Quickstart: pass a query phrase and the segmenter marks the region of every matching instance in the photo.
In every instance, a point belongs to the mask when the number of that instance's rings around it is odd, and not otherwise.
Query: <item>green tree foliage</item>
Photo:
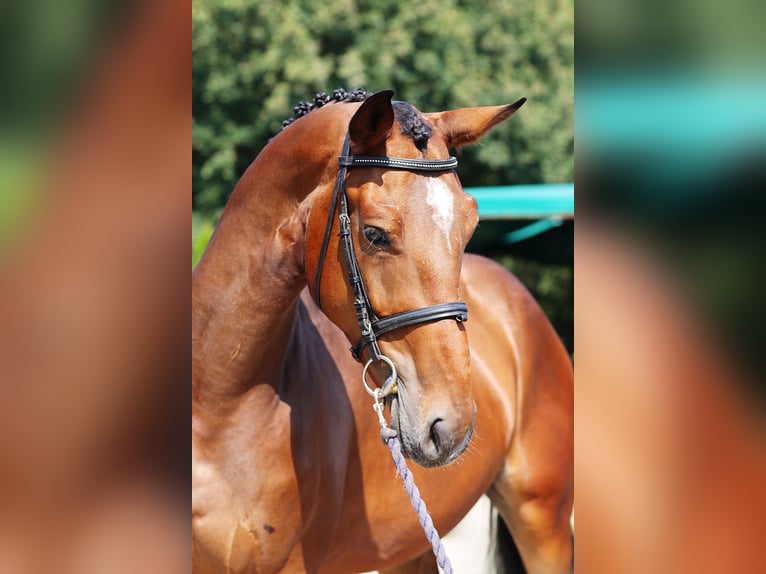
[[[408,2],[397,0],[335,0],[331,2],[243,0],[194,0],[192,7],[193,39],[193,207],[212,214],[221,208],[241,173],[292,113],[292,107],[298,100],[310,100],[315,92],[361,86],[373,91],[389,88],[424,111],[507,103],[526,96],[529,101],[511,122],[487,135],[481,144],[461,151],[460,176],[466,186],[569,181],[573,179],[573,0],[515,0]]]

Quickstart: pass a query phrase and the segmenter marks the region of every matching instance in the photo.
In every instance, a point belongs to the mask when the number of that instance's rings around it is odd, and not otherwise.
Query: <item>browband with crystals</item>
[[[340,156],[338,162],[340,167],[380,167],[392,169],[400,169],[416,171],[441,171],[453,169],[459,164],[454,156],[444,160],[425,160],[404,158],[371,156]]]

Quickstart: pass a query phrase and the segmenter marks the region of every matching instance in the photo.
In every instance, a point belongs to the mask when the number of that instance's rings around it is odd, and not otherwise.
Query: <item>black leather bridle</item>
[[[338,201],[340,201],[340,234],[349,282],[354,295],[354,304],[361,333],[360,341],[350,350],[356,360],[361,362],[361,356],[365,347],[369,347],[370,357],[364,373],[372,362],[382,360],[388,363],[395,372],[392,362],[381,353],[377,340],[381,335],[397,329],[445,319],[454,319],[460,322],[467,320],[467,305],[462,302],[441,303],[380,318],[376,314],[367,295],[353,246],[346,188],[347,169],[353,167],[378,167],[411,171],[426,171],[431,172],[451,170],[457,166],[457,160],[453,157],[443,160],[432,160],[389,157],[357,156],[349,156],[350,139],[347,134],[339,161],[339,166],[320,253],[315,280],[314,294],[317,305],[321,308],[320,291],[322,271]]]

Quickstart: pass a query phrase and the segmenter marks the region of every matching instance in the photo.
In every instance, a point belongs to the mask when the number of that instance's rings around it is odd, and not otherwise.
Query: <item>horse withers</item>
[[[195,572],[355,572],[423,563],[428,545],[378,435],[378,424],[361,379],[384,390],[391,424],[413,464],[413,473],[440,532],[452,529],[484,492],[488,494],[509,528],[528,573],[569,572],[573,555],[569,523],[573,497],[573,382],[568,355],[537,304],[511,274],[487,259],[462,253],[478,221],[476,201],[462,190],[447,149],[477,141],[490,128],[511,116],[523,103],[424,114],[387,92],[341,94],[290,124],[263,149],[236,186],[207,249],[193,274],[192,446],[193,450],[193,567]]]

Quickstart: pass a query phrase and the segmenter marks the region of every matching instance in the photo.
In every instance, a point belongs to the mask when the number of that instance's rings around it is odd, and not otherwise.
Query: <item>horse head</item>
[[[451,463],[465,450],[472,434],[476,409],[472,393],[469,345],[461,311],[460,272],[463,252],[479,220],[476,200],[464,191],[448,157],[448,148],[475,142],[490,128],[511,116],[526,100],[506,106],[467,108],[425,115],[406,102],[392,102],[392,91],[372,95],[362,103],[325,106],[348,111],[335,113],[347,135],[343,151],[335,138],[331,174],[315,192],[306,223],[305,269],[311,293],[325,314],[344,332],[377,385],[384,387],[391,410],[391,425],[399,434],[405,455],[425,467]],[[390,330],[365,338],[365,320],[404,318]],[[358,158],[338,167],[337,157]],[[400,162],[371,161],[377,158],[400,158]],[[395,367],[396,381],[390,378]]]

